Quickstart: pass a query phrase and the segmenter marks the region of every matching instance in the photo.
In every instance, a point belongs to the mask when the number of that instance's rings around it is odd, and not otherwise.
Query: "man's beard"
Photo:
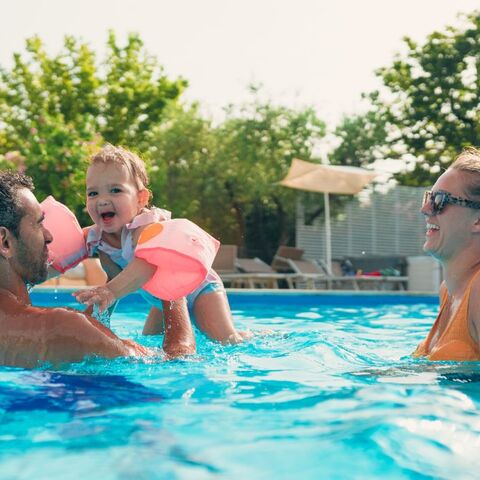
[[[23,273],[23,280],[27,288],[43,282],[47,279],[48,273],[47,263],[43,255],[41,257],[38,252],[34,252],[21,240],[19,240],[18,247],[18,262],[22,269]]]

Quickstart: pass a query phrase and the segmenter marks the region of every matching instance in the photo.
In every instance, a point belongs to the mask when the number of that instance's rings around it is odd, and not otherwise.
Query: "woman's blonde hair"
[[[480,197],[480,150],[474,147],[468,147],[463,150],[450,167],[450,168],[466,174],[467,188],[469,196],[474,197]]]
[[[148,189],[149,181],[148,175],[146,169],[145,162],[136,154],[122,147],[108,144],[90,158],[90,165],[101,163],[117,163],[126,167],[139,190]]]

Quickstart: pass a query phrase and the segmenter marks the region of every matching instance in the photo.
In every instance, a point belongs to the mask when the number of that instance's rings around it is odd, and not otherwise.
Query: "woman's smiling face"
[[[436,214],[433,212],[431,206],[427,203],[421,208],[421,212],[425,215],[427,225],[426,236],[426,240],[423,247],[424,251],[440,259],[447,259],[454,256],[466,246],[472,238],[472,229],[480,214],[478,210],[473,209],[458,205],[454,205],[448,204],[440,213]],[[441,191],[445,191],[454,196],[468,199],[468,190],[464,173],[454,169],[450,169],[443,173],[439,178],[433,187],[431,192]]]
[[[139,191],[135,182],[127,167],[121,163],[111,162],[102,163],[98,162],[91,165],[87,170],[86,183],[86,200],[87,210],[94,223],[98,225],[105,233],[116,234],[120,233],[124,225],[130,223],[145,205],[143,191]]]

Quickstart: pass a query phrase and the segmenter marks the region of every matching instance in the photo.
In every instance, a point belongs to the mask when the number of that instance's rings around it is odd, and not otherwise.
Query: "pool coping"
[[[323,296],[358,296],[381,295],[404,297],[427,297],[438,296],[438,292],[418,291],[367,290],[328,290],[294,289],[251,289],[243,288],[239,289],[231,288],[226,288],[227,293],[231,293],[243,295],[260,295],[264,294],[273,295],[283,295],[290,296],[299,295],[312,296],[316,295]],[[31,291],[37,293],[66,293],[84,289],[93,288],[86,286],[52,286],[35,286]]]

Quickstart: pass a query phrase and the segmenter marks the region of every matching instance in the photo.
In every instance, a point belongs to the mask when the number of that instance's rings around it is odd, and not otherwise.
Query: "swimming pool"
[[[41,479],[270,479],[477,478],[480,464],[480,370],[477,363],[435,363],[410,358],[409,354],[426,334],[436,314],[438,301],[435,297],[380,295],[349,295],[234,293],[229,296],[237,325],[244,328],[274,330],[272,334],[239,346],[220,347],[197,335],[198,355],[190,360],[169,362],[91,359],[53,371],[45,369],[31,371],[0,367],[0,405],[2,416],[0,431],[0,478]],[[141,337],[141,328],[147,313],[141,298],[132,295],[122,302],[112,320],[112,329],[121,336],[132,338],[150,347],[161,344],[161,337]],[[33,292],[34,304],[76,306],[69,293]]]

